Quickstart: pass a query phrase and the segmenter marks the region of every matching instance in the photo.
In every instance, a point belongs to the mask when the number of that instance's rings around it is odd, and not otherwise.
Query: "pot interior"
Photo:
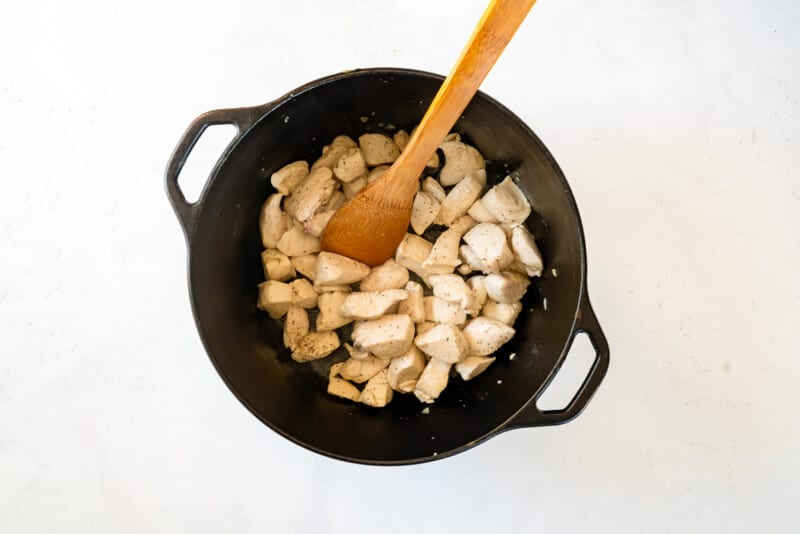
[[[581,229],[575,205],[560,169],[537,137],[513,114],[482,93],[476,96],[454,128],[487,158],[490,184],[502,180],[509,171],[515,173],[535,212],[528,223],[545,258],[546,272],[542,279],[535,279],[523,302],[524,308],[515,325],[518,334],[497,353],[497,360],[484,374],[466,383],[456,376],[426,415],[414,396],[397,394],[386,408],[374,409],[326,395],[327,367],[343,355],[308,364],[295,363],[283,347],[281,326],[255,307],[258,283],[263,281],[258,220],[260,206],[273,191],[268,178],[278,168],[296,159],[315,160],[334,136],[345,133],[354,139],[367,131],[411,130],[419,121],[442,81],[440,77],[420,72],[382,69],[352,72],[309,84],[276,104],[242,138],[218,166],[207,187],[195,232],[190,237],[190,286],[198,328],[211,359],[230,388],[255,415],[281,434],[318,452],[345,459],[369,463],[407,463],[435,458],[470,447],[499,428],[536,395],[560,361],[572,329],[583,281],[583,250]]]

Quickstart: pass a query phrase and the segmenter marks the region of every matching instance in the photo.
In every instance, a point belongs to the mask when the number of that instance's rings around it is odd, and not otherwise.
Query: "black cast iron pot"
[[[401,69],[367,69],[333,75],[310,83],[263,106],[213,111],[200,116],[190,125],[171,158],[166,175],[167,192],[184,231],[188,246],[189,289],[197,326],[210,359],[229,388],[252,413],[278,433],[307,448],[338,459],[370,464],[412,464],[456,454],[508,429],[565,423],[581,412],[605,375],[609,359],[608,345],[590,305],[586,285],[586,259],[583,233],[576,204],[560,168],[537,136],[514,114],[484,93],[477,94],[454,128],[487,157],[489,182],[497,182],[511,170],[519,174],[519,184],[535,209],[529,223],[545,259],[546,273],[534,281],[525,299],[523,311],[516,323],[517,335],[497,353],[498,360],[483,374],[468,383],[456,377],[426,415],[413,395],[399,395],[384,409],[373,409],[326,395],[327,364],[297,364],[283,347],[280,325],[256,309],[257,285],[263,278],[258,220],[260,206],[272,191],[269,175],[285,164],[298,159],[316,160],[324,144],[340,133],[356,138],[363,133],[416,126],[444,78],[435,74]],[[233,123],[239,131],[214,168],[198,202],[188,204],[176,181],[188,154],[207,126]],[[536,407],[537,398],[557,372],[578,332],[588,333],[597,356],[583,384],[565,410],[541,411]]]

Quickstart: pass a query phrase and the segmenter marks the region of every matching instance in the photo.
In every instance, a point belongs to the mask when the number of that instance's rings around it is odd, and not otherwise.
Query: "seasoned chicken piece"
[[[415,386],[414,393],[418,400],[425,403],[433,403],[445,388],[448,381],[450,369],[453,365],[436,358],[431,358],[422,373]]]
[[[371,170],[367,176],[367,184],[371,183],[378,179],[378,178],[392,166],[389,165],[381,165]]]
[[[461,137],[459,133],[456,132],[452,132],[448,134],[445,137],[442,142],[461,141]]]
[[[349,148],[339,158],[333,167],[333,173],[339,180],[346,183],[351,181],[367,172],[367,167],[360,148]]]
[[[370,271],[370,267],[361,262],[330,252],[320,252],[317,258],[315,276],[315,283],[319,285],[334,285],[351,284],[359,281],[366,277]]]
[[[409,393],[413,392],[415,386],[418,379],[426,365],[426,359],[423,354],[417,347],[413,346],[405,353],[392,359],[388,367],[388,381],[390,386],[398,392]]]
[[[360,359],[355,359],[351,358],[344,361],[342,366],[339,369],[339,373],[343,378],[356,383],[363,383],[367,381],[380,371],[387,367],[391,363],[389,359],[378,358],[369,354],[366,358]]]
[[[512,327],[522,308],[522,304],[518,301],[511,303],[503,303],[493,300],[487,300],[480,315],[494,319]]]
[[[399,302],[406,299],[409,295],[406,291],[399,289],[391,289],[382,291],[356,292],[348,294],[341,306],[339,312],[343,317],[362,320],[375,319],[387,314],[395,313]]]
[[[483,183],[473,174],[468,174],[451,189],[442,203],[439,218],[443,224],[448,225],[452,224],[456,219],[466,214],[469,209],[480,196],[485,182],[485,175]]]
[[[317,254],[307,254],[305,255],[291,257],[291,263],[296,272],[305,276],[312,281],[314,281],[316,268]]]
[[[413,202],[410,223],[415,233],[422,235],[425,231],[436,219],[439,214],[441,205],[438,200],[435,199],[432,194],[425,191],[418,191]]]
[[[407,299],[400,302],[397,313],[408,315],[414,323],[421,323],[425,321],[424,294],[422,286],[418,283],[414,281],[409,281],[405,287],[407,294]]]
[[[528,278],[520,274],[512,272],[491,273],[485,279],[484,284],[488,297],[499,302],[506,303],[512,303],[521,299],[524,295],[530,283]]]
[[[461,245],[459,249],[459,256],[460,260],[470,266],[471,269],[475,271],[488,272],[488,268],[484,261],[475,253],[469,245]]]
[[[524,265],[526,273],[530,276],[540,276],[543,269],[543,262],[542,257],[532,235],[524,226],[517,226],[512,229],[511,245],[515,255],[520,262]]]
[[[432,275],[430,278],[434,296],[449,302],[458,304],[462,308],[467,309],[472,299],[472,291],[461,276],[453,274],[448,274],[444,275]]]
[[[390,164],[394,162],[400,154],[400,150],[391,138],[385,135],[377,133],[368,133],[360,136],[358,141],[366,163],[370,166],[375,166],[383,164]]]
[[[341,378],[335,376],[329,377],[329,383],[327,389],[327,393],[332,395],[353,401],[358,403],[361,393],[356,387],[349,382]]]
[[[305,222],[315,214],[319,208],[330,199],[336,186],[331,170],[325,166],[314,170],[296,186],[293,194],[284,200],[284,210],[300,222]]]
[[[393,391],[388,382],[388,371],[382,370],[369,380],[360,395],[359,401],[364,404],[372,407],[379,408],[386,406],[393,399]]]
[[[335,212],[334,210],[320,212],[314,215],[304,224],[304,232],[316,237],[320,237]]]
[[[323,358],[334,352],[341,345],[335,331],[328,331],[326,332],[310,332],[303,337],[297,344],[291,355],[292,359],[298,362],[305,362]]]
[[[485,161],[481,154],[475,148],[458,141],[448,141],[441,144],[440,148],[444,154],[445,158],[445,164],[440,172],[439,180],[444,187],[456,184],[467,175],[481,169],[485,169]]]
[[[409,134],[404,130],[401,129],[394,134],[393,139],[396,146],[397,146],[401,153],[407,145],[410,138]]]
[[[464,381],[470,380],[484,371],[495,361],[494,357],[469,356],[454,366],[456,370]]]
[[[466,311],[458,303],[450,302],[435,296],[429,296],[423,298],[423,303],[425,311],[425,320],[434,322],[457,325],[461,325],[465,323],[466,319]]]
[[[351,286],[347,285],[322,285],[314,283],[313,288],[316,293],[321,294],[328,292],[343,292],[348,293],[352,290]]]
[[[451,274],[457,266],[461,264],[459,257],[459,245],[462,235],[474,225],[474,221],[468,216],[463,216],[456,221],[438,237],[428,256],[422,264],[423,269],[432,274]]]
[[[465,336],[456,326],[449,324],[439,324],[426,332],[417,336],[414,341],[414,344],[430,357],[439,359],[449,363],[455,363],[462,360],[469,354],[470,346]]]
[[[493,187],[486,193],[482,199],[482,205],[488,211],[499,221],[506,224],[522,224],[531,213],[531,208],[525,196],[509,176],[504,179],[501,183]]]
[[[319,313],[316,320],[316,330],[321,332],[324,331],[334,330],[351,322],[352,318],[342,316],[339,311],[341,306],[348,294],[344,292],[327,292],[319,295],[318,302]]]
[[[473,319],[463,328],[462,332],[468,343],[470,356],[486,356],[492,354],[513,337],[515,331],[512,327],[491,318],[482,316]]]
[[[513,254],[507,244],[506,235],[501,227],[495,224],[487,223],[480,223],[475,226],[466,233],[463,238],[466,243],[484,263],[490,272],[498,272],[512,263],[514,259]]]
[[[336,137],[330,145],[323,147],[322,152],[322,156],[312,165],[311,170],[315,170],[321,167],[326,167],[332,169],[343,153],[349,149],[357,147],[357,143],[347,136],[342,135]]]
[[[473,272],[472,268],[468,263],[464,263],[462,259],[462,264],[457,267],[456,271],[463,276],[466,276]]]
[[[427,279],[430,274],[422,265],[430,254],[432,248],[432,244],[423,238],[413,234],[406,234],[396,251],[395,260],[398,264],[410,270],[416,274],[427,283]]]
[[[295,271],[288,256],[275,249],[267,249],[262,252],[261,256],[264,273],[267,280],[285,281],[296,276]]]
[[[319,238],[313,236],[305,233],[303,227],[299,224],[294,226],[286,232],[283,235],[277,243],[277,248],[284,254],[291,257],[305,255],[320,251],[320,242]]]
[[[366,351],[360,350],[355,348],[351,345],[347,343],[344,343],[344,346],[348,353],[351,358],[357,360],[363,360],[367,359],[372,356]]]
[[[269,196],[263,205],[260,212],[259,223],[262,243],[265,248],[275,248],[279,240],[289,227],[287,219],[281,209],[281,202],[283,195],[276,193]]]
[[[271,280],[258,285],[259,291],[257,306],[260,309],[265,311],[274,319],[278,319],[284,315],[288,310],[292,303],[292,295],[290,286],[282,282]]]
[[[292,293],[292,305],[307,309],[316,308],[318,300],[318,295],[316,291],[314,291],[312,284],[306,278],[299,278],[289,283]]]
[[[419,336],[427,332],[433,328],[439,325],[439,323],[428,321],[423,321],[423,322],[416,324],[416,336]]]
[[[493,223],[498,223],[499,221],[484,207],[482,199],[478,198],[472,205],[469,209],[467,213],[474,219],[478,222]]]
[[[348,200],[356,195],[367,183],[367,178],[364,174],[364,176],[358,177],[351,181],[347,183],[343,184],[342,189],[346,199]]]
[[[352,339],[356,347],[367,351],[380,358],[391,358],[402,354],[408,350],[413,343],[414,331],[414,324],[408,315],[387,315],[378,319],[357,322],[352,333]]]
[[[444,201],[446,197],[446,193],[444,189],[441,184],[431,177],[426,177],[422,183],[421,190],[426,192],[432,195],[440,203]]]
[[[408,271],[405,267],[398,265],[394,259],[391,258],[383,264],[373,268],[370,272],[361,282],[359,287],[361,291],[380,291],[390,289],[400,289],[409,281],[409,275]]]
[[[343,192],[336,189],[331,195],[327,202],[326,202],[316,210],[315,214],[320,213],[326,211],[336,211],[343,205],[346,200],[346,198]]]
[[[471,298],[470,303],[467,309],[467,314],[474,316],[478,315],[488,299],[484,284],[485,276],[477,275],[469,278],[466,282],[471,291]]]
[[[293,351],[299,342],[310,330],[310,323],[307,311],[305,309],[295,306],[291,306],[287,311],[284,325],[283,340],[284,346]]]
[[[281,194],[287,196],[291,194],[296,186],[309,174],[309,164],[305,161],[295,161],[283,167],[271,175],[270,181],[273,187]]]

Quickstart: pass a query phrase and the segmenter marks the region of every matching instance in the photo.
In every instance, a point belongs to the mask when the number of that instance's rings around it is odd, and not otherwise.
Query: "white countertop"
[[[800,136],[800,3],[793,1],[599,2],[541,0],[482,88],[520,115],[543,139],[568,176],[583,217],[588,247],[590,294],[613,351],[608,376],[583,415],[562,427],[510,431],[461,455],[426,465],[387,469],[346,464],[305,451],[264,427],[227,390],[206,357],[197,336],[187,296],[184,239],[163,191],[163,168],[179,136],[194,117],[206,110],[263,103],[317,77],[356,67],[399,66],[446,73],[483,9],[484,1],[422,1],[64,2],[35,0],[0,4],[0,341],[0,532],[332,532],[670,532],[797,532],[800,527],[800,449],[798,319],[800,315],[800,182],[798,155]]]

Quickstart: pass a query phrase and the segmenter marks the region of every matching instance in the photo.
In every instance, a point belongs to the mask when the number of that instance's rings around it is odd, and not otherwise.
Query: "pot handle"
[[[564,409],[543,411],[539,410],[536,404],[540,396],[547,388],[543,387],[533,400],[511,419],[506,428],[512,428],[555,425],[565,423],[579,415],[593,395],[602,381],[607,371],[609,363],[609,346],[590,303],[588,298],[588,294],[584,293],[581,304],[576,315],[576,321],[574,329],[566,350],[568,353],[577,334],[586,332],[596,353],[596,357],[585,379],[568,405]],[[547,385],[558,374],[554,372],[548,380]]]
[[[228,149],[235,144],[257,119],[262,115],[264,110],[263,106],[254,107],[223,109],[210,111],[199,116],[192,122],[182,136],[171,156],[168,163],[165,175],[165,182],[167,194],[174,210],[187,236],[193,228],[196,221],[196,216],[202,204],[204,194],[194,203],[188,202],[178,184],[178,177],[191,151],[207,127],[215,125],[232,124],[237,128],[237,133],[228,145]]]

